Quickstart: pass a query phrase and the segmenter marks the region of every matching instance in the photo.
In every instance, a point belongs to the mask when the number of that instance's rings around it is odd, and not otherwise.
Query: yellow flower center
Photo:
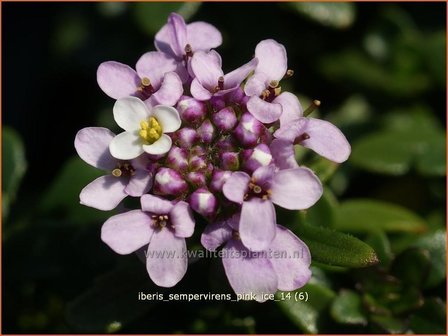
[[[140,123],[140,128],[139,134],[143,140],[149,144],[153,144],[155,142],[160,138],[163,133],[162,127],[159,123],[156,118],[152,117],[151,117],[147,120],[142,120]]]

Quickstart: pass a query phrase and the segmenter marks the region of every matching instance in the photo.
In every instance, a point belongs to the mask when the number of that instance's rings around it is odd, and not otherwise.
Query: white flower
[[[161,105],[156,106],[149,110],[146,104],[138,98],[134,97],[127,97],[116,100],[113,110],[114,118],[117,124],[126,131],[115,136],[109,146],[110,151],[113,157],[122,160],[130,160],[135,158],[144,152],[156,155],[161,155],[166,153],[170,150],[172,143],[172,139],[164,133],[170,133],[178,130],[181,124],[181,120],[178,111],[173,107]]]

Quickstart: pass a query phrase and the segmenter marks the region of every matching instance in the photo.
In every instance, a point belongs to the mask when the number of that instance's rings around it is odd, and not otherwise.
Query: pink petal
[[[151,220],[149,216],[140,210],[134,210],[128,212],[116,215],[108,219],[103,225],[101,231],[101,239],[114,251],[119,254],[129,254],[136,251],[143,246],[148,244],[153,231],[151,224]]]
[[[168,19],[168,26],[170,27],[169,31],[171,38],[171,47],[174,52],[177,56],[182,56],[185,52],[185,47],[187,43],[187,28],[184,20],[182,16],[176,13],[171,13]]]
[[[250,180],[250,176],[244,172],[234,172],[226,181],[223,186],[223,192],[227,199],[240,204],[244,201],[244,197],[247,192],[248,188],[248,184]]]
[[[280,81],[283,77],[287,70],[287,56],[285,47],[272,39],[260,41],[256,47],[255,52],[255,56],[259,59],[259,63],[257,67],[256,72],[261,72],[266,74],[270,80],[275,80]]]
[[[191,45],[193,52],[200,50],[207,51],[214,48],[219,47],[222,43],[222,37],[220,32],[213,26],[207,23],[203,22],[194,22],[187,25],[187,29],[188,43]]]
[[[293,120],[288,123],[283,125],[276,131],[275,130],[274,136],[279,139],[280,139],[294,143],[296,138],[304,133],[304,127],[306,126],[307,120],[306,118],[298,118],[300,119]]]
[[[127,180],[126,178],[118,178],[111,175],[105,175],[107,176],[102,176],[96,179],[85,187],[80,194],[80,203],[87,206],[95,208],[100,210],[107,211],[114,209],[127,195],[124,191]]]
[[[192,82],[191,85],[190,90],[193,97],[198,100],[203,101],[208,100],[212,97],[212,93],[210,91],[203,87],[199,80],[195,78]]]
[[[266,89],[269,84],[269,80],[266,74],[259,72],[260,73],[256,73],[249,78],[246,83],[244,89],[246,95],[251,96],[260,96],[265,89]]]
[[[244,202],[242,208],[239,229],[239,233],[243,244],[251,251],[262,251],[269,247],[269,246],[275,237],[276,229],[276,219],[275,208],[270,200],[263,200],[259,198],[255,198]]]
[[[182,95],[183,93],[183,89],[182,82],[179,76],[174,72],[167,72],[160,87],[150,98],[150,102],[153,107],[160,104],[163,105],[174,106]]]
[[[218,84],[218,78],[224,75],[218,62],[216,56],[212,54],[210,56],[207,52],[199,51],[193,55],[191,62],[191,67],[194,74],[203,87],[210,91],[214,89]]]
[[[266,294],[276,293],[277,288],[277,277],[274,269],[269,259],[263,257],[256,253],[248,251],[241,243],[240,241],[230,240],[223,249],[223,257],[222,259],[225,271],[229,282],[236,294],[240,294],[247,295],[248,299],[253,294],[258,302],[263,302],[267,300]]]
[[[303,146],[311,149],[320,155],[332,161],[339,163],[346,161],[351,153],[351,146],[342,132],[335,126],[329,122],[322,120],[311,118],[307,118],[307,122],[302,132],[309,134],[309,139],[303,140],[300,144]]]
[[[134,95],[141,82],[140,78],[134,70],[127,65],[113,61],[101,63],[97,71],[97,82],[101,89],[110,97],[116,99],[122,98],[128,96]]]
[[[128,183],[124,191],[127,194],[134,197],[139,197],[148,192],[152,186],[152,174],[145,170],[136,169],[134,175],[130,178]]]
[[[210,251],[214,251],[220,246],[232,238],[232,229],[228,224],[227,226],[226,220],[222,220],[214,223],[209,224],[205,227],[204,231],[201,236],[201,243],[206,249]]]
[[[141,56],[136,65],[137,72],[141,79],[145,77],[149,79],[154,89],[158,90],[166,73],[176,71],[177,67],[176,61],[168,56],[168,55],[161,52],[148,52]]]
[[[247,76],[254,70],[258,63],[258,59],[254,58],[252,60],[238,68],[229,73],[224,76],[224,88],[226,89],[238,87]]]
[[[118,161],[111,156],[109,149],[109,144],[116,135],[109,130],[101,127],[88,127],[80,130],[76,135],[74,145],[79,156],[88,164],[97,168],[105,170],[110,170],[114,169]]]
[[[277,121],[280,117],[282,113],[282,108],[280,104],[270,103],[263,100],[257,96],[251,96],[247,103],[247,108],[250,113],[258,120],[263,123],[271,123]]]
[[[183,201],[179,201],[179,202],[175,204],[171,211],[169,215],[170,219],[175,231],[174,232],[175,236],[183,238],[191,237],[194,232],[195,224],[192,211],[191,210],[189,204]]]
[[[269,166],[262,166],[256,169],[252,175],[252,178],[255,182],[257,184],[260,186],[265,186],[265,185],[269,188],[270,183],[275,173],[275,166],[271,165],[267,165]]]
[[[285,140],[279,139],[274,139],[270,145],[270,149],[276,166],[281,169],[298,168],[299,166],[295,158],[295,154],[294,147],[293,143]]]
[[[150,194],[146,194],[141,197],[141,206],[143,211],[158,215],[168,215],[172,209],[174,207],[173,206],[172,202],[162,198],[163,197],[155,196]]]
[[[275,257],[270,259],[278,278],[278,289],[284,291],[292,291],[305,285],[310,280],[311,272],[309,268],[311,261],[311,257],[310,252],[306,244],[303,242],[289,230],[282,226],[277,225],[276,236],[269,249],[273,251],[273,255],[277,255],[281,257]]]
[[[154,233],[148,247],[146,255],[147,259],[146,263],[148,274],[155,284],[162,287],[173,287],[182,279],[186,272],[188,261],[186,255],[187,250],[186,246],[185,239],[176,237],[168,228],[162,228],[164,229],[154,231]]]
[[[168,55],[174,59],[178,60],[182,60],[183,53],[179,55],[176,55],[172,48],[172,36],[171,32],[172,28],[170,24],[165,24],[159,31],[155,36],[154,44],[157,50],[167,54]]]
[[[286,125],[290,122],[299,118],[303,116],[303,110],[301,105],[298,99],[294,94],[287,92],[283,92],[277,97],[273,101],[273,103],[279,103],[282,107],[282,113],[280,117],[280,125]]]
[[[284,208],[291,210],[300,210],[309,208],[317,202],[321,196],[323,191],[321,182],[315,174],[308,168],[297,168],[295,169],[290,169],[280,170],[274,177],[272,181],[271,188],[272,192],[271,197],[272,202]]]

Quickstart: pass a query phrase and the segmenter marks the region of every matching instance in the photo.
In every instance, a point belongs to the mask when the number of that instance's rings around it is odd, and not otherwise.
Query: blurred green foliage
[[[39,5],[3,3],[5,41],[24,41],[29,34],[22,22],[35,23],[35,37],[27,47],[15,42],[5,52],[6,93],[2,136],[3,168],[3,286],[4,300],[3,333],[125,332],[133,333],[446,333],[446,189],[446,55],[445,4],[289,3],[285,4],[145,3],[49,4]],[[138,293],[232,293],[219,260],[192,260],[186,277],[173,289],[158,288],[152,284],[139,260],[133,255],[125,257],[113,254],[100,240],[100,225],[110,214],[79,205],[79,192],[88,182],[103,174],[74,157],[73,140],[77,130],[88,125],[114,127],[110,113],[113,102],[95,87],[95,70],[100,62],[112,59],[133,65],[142,53],[152,49],[152,38],[171,11],[179,11],[188,21],[204,20],[222,29],[224,43],[221,49],[225,67],[232,68],[250,57],[257,42],[265,38],[274,38],[285,44],[295,76],[284,85],[298,95],[305,108],[315,97],[324,101],[321,109],[312,114],[331,121],[343,130],[352,145],[352,155],[346,163],[339,165],[318,157],[306,149],[296,148],[299,162],[312,168],[324,183],[325,191],[321,201],[305,212],[289,212],[278,209],[278,222],[292,229],[310,248],[313,258],[311,282],[294,292],[277,292],[275,301],[263,303],[214,301],[182,302],[138,301]],[[198,232],[188,243],[190,248],[200,249],[198,239],[203,223],[197,223]],[[34,67],[21,67],[21,60],[29,61],[30,51],[36,59]],[[35,84],[23,100],[23,80]],[[300,299],[305,292],[308,300]]]

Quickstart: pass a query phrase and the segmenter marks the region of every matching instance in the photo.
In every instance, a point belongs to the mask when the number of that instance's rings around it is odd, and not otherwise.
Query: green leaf
[[[151,35],[153,35],[158,32],[161,27],[167,22],[168,17],[171,12],[176,12],[182,16],[186,21],[195,14],[202,3],[196,2],[188,2],[184,3],[180,2],[140,2],[135,4],[134,8],[135,10],[136,21],[145,32]]]
[[[67,319],[70,324],[80,331],[101,333],[108,332],[116,332],[130,322],[146,314],[157,302],[160,298],[152,300],[139,301],[139,292],[146,294],[163,295],[161,289],[152,284],[142,264],[133,256],[127,260],[126,266],[122,266],[111,272],[97,279],[92,287],[76,299],[69,303],[67,311]]]
[[[277,292],[276,297],[277,301],[281,308],[294,324],[295,324],[305,333],[315,334],[320,332],[320,323],[319,319],[328,307],[335,296],[335,293],[330,289],[324,285],[316,283],[310,283],[296,291],[290,292]],[[300,300],[295,301],[296,293],[308,293],[308,301]]]
[[[446,304],[439,298],[427,298],[424,303],[423,307],[410,317],[410,323],[409,321],[410,328],[414,333],[419,334],[446,334]]]
[[[386,234],[381,230],[377,230],[379,231],[374,232],[367,237],[366,242],[369,245],[374,249],[382,265],[388,265],[392,259],[393,256],[392,253],[390,242]]]
[[[446,31],[439,31],[428,36],[424,39],[422,48],[424,52],[425,60],[427,66],[432,75],[441,88],[447,89],[446,88]]]
[[[287,4],[288,7],[297,12],[325,26],[341,29],[347,28],[353,24],[356,15],[355,6],[351,3],[329,3],[307,2],[292,2]]]
[[[25,156],[25,150],[23,142],[19,134],[13,129],[9,127],[3,127],[2,132],[2,170],[3,174],[2,179],[2,195],[3,199],[2,206],[2,212],[4,217],[7,216],[10,204],[14,201],[22,179],[27,169],[27,164]]]
[[[329,188],[325,188],[322,196],[316,204],[308,210],[307,209],[305,219],[306,223],[318,226],[327,227],[332,227],[333,225],[335,214],[335,209],[337,206],[337,202],[336,198]]]
[[[323,183],[324,183],[332,177],[339,165],[339,164],[331,161],[322,157],[317,157],[316,159],[311,162],[308,166],[319,178],[322,182]]]
[[[356,268],[369,266],[378,262],[377,256],[372,248],[360,240],[352,236],[329,229],[302,223],[295,230],[298,236],[306,243],[310,250],[313,260],[318,262],[335,266],[350,267]]]
[[[96,221],[104,220],[111,216],[111,212],[98,211],[98,210],[81,205],[79,201],[79,194],[84,187],[98,177],[106,173],[90,166],[77,157],[73,157],[67,161],[44,195],[39,204],[40,211],[45,212],[57,211],[59,215],[65,214],[75,223],[89,223]]]
[[[334,300],[331,307],[331,314],[334,319],[338,322],[344,324],[356,324],[367,325],[367,319],[364,311],[362,306],[362,302],[360,296],[356,292],[349,290],[342,290],[339,294]]]
[[[401,280],[407,285],[421,287],[429,274],[431,267],[430,254],[426,249],[416,248],[412,248],[406,250],[396,257],[391,267],[391,273]]]
[[[388,316],[382,316],[378,315],[376,316],[372,316],[371,319],[380,329],[383,333],[385,331],[392,334],[403,334],[406,330],[406,324],[404,321],[397,318],[392,317]]]
[[[407,209],[397,205],[380,201],[365,199],[356,199],[343,202],[336,212],[335,229],[343,231],[361,233],[370,232],[374,232],[381,229],[385,232],[415,232],[417,233],[425,231],[427,227],[423,219]]]
[[[435,287],[436,286],[443,282],[446,277],[446,230],[436,230],[438,231],[431,232],[418,238],[414,243],[413,246],[418,247],[425,249],[429,252],[430,256],[429,260],[430,260],[432,268],[426,281],[424,287],[427,288]]]
[[[427,176],[446,176],[446,138],[444,134],[435,134],[426,144],[426,150],[422,154],[418,156],[417,160],[417,164],[416,168],[422,175]]]

